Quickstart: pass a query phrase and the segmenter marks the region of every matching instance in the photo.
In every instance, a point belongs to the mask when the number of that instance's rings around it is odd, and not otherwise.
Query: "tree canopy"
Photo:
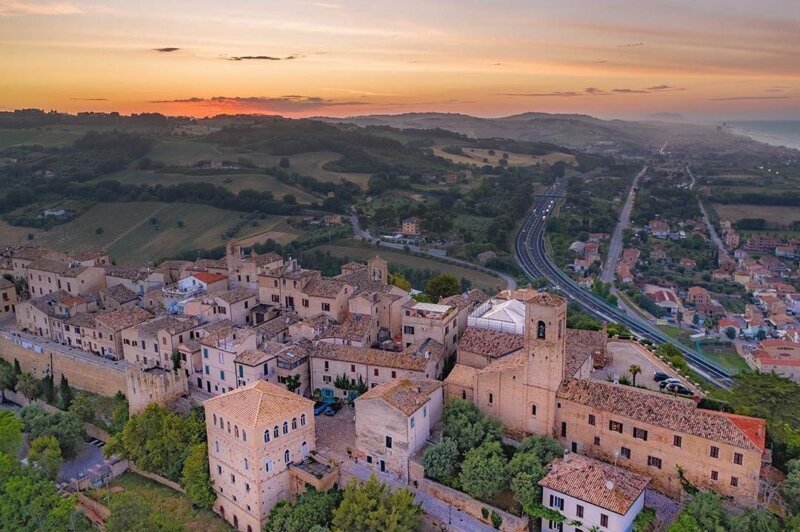
[[[345,488],[341,504],[334,513],[332,528],[336,530],[347,530],[369,532],[383,532],[389,530],[399,532],[409,532],[418,528],[422,511],[420,506],[414,502],[414,495],[407,489],[396,489],[394,492],[372,475],[366,483],[355,479],[350,482]]]
[[[433,302],[438,302],[441,298],[445,298],[460,293],[461,289],[461,284],[458,278],[449,274],[439,274],[432,277],[428,282],[425,288],[424,292],[430,297]]]
[[[306,532],[316,527],[321,527],[326,530],[333,520],[334,514],[342,499],[341,492],[333,490],[326,492],[318,492],[312,488],[299,496],[295,504],[288,501],[280,501],[270,512],[268,520],[264,527],[265,532]]]
[[[467,452],[461,468],[460,481],[463,490],[471,496],[483,500],[488,500],[504,489],[508,482],[507,474],[508,470],[508,464],[501,445],[496,441],[491,441]]]
[[[206,443],[198,443],[191,446],[189,453],[184,463],[181,479],[181,484],[185,490],[191,502],[205,508],[211,508],[216,499],[216,495],[213,490],[209,474],[208,450]]]
[[[0,410],[0,453],[4,453],[16,457],[20,450],[22,442],[22,433],[24,426],[23,420],[16,413],[6,410]]]
[[[84,434],[83,423],[74,413],[64,412],[48,413],[38,406],[29,404],[22,409],[22,417],[25,423],[26,432],[33,438],[45,436],[53,436],[58,441],[62,456],[66,458],[74,457],[83,441]]]

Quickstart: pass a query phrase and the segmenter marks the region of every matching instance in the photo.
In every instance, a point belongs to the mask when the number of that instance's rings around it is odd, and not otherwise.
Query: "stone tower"
[[[556,432],[555,421],[556,407],[556,393],[565,376],[565,353],[566,315],[567,303],[563,297],[544,292],[536,292],[525,301],[526,316],[524,348],[527,353],[524,373],[529,424],[529,432],[552,435]]]
[[[383,259],[377,256],[376,256],[368,260],[367,265],[369,280],[379,282],[385,286],[388,282],[388,263]]]
[[[226,246],[226,257],[228,273],[231,280],[235,280],[235,274],[239,271],[242,261],[242,250],[240,242],[234,239],[228,242]]]

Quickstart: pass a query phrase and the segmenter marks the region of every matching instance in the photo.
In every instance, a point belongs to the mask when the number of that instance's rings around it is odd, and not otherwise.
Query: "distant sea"
[[[758,141],[777,146],[783,146],[793,148],[800,150],[800,120],[779,120],[775,121],[744,121],[728,122],[737,132]]]

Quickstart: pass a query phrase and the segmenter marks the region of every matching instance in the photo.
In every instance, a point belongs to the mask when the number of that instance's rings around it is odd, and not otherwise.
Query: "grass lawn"
[[[168,521],[176,522],[189,532],[198,531],[223,532],[233,529],[222,519],[211,511],[205,510],[194,510],[186,496],[167,487],[132,472],[126,472],[111,483],[108,489],[104,488],[87,492],[88,496],[106,505],[109,505],[108,495],[113,500],[115,496],[123,491],[132,492],[143,500],[148,501],[154,510],[163,514]]]
[[[706,345],[700,344],[701,350],[706,359],[717,364],[724,369],[732,373],[736,373],[749,369],[749,367],[744,359],[738,355],[735,349],[732,345]]]
[[[471,281],[473,288],[479,288],[492,293],[505,288],[505,283],[500,279],[480,271],[472,270],[465,267],[407,254],[398,250],[381,249],[373,247],[364,247],[341,245],[325,245],[316,248],[323,252],[329,252],[334,256],[343,257],[362,262],[377,255],[388,261],[391,269],[391,264],[398,264],[417,269],[429,269],[433,271],[452,274],[459,278],[465,278]]]
[[[171,256],[181,251],[199,248],[211,248],[226,244],[221,234],[242,220],[242,213],[197,204],[144,202],[125,203],[103,203],[95,205],[82,215],[68,223],[57,227],[47,232],[39,232],[33,241],[44,246],[64,250],[75,250],[93,247],[106,247],[117,264],[138,263]],[[268,216],[262,220],[256,220],[255,227],[248,222],[241,229],[238,236],[244,238],[269,231],[283,221],[284,217]],[[96,231],[98,226],[104,229],[100,235]],[[150,223],[150,218],[156,218],[157,224]],[[185,225],[181,228],[176,224],[180,220]]]
[[[800,221],[800,208],[789,206],[773,206],[742,204],[714,204],[713,207],[721,219],[727,219],[733,222],[744,218],[763,219],[770,223],[786,226],[790,226],[793,221]]]
[[[562,160],[568,164],[575,164],[575,156],[559,152],[555,152],[539,156],[509,152],[505,152],[502,150],[496,150],[494,155],[489,154],[490,149],[464,147],[463,150],[466,155],[452,154],[443,151],[443,145],[432,148],[434,154],[447,159],[453,162],[482,166],[487,164],[484,159],[488,160],[488,164],[497,166],[504,152],[509,154],[508,161],[509,166],[529,166],[539,164],[551,165]]]
[[[464,229],[472,233],[476,240],[481,241],[486,240],[487,231],[494,218],[466,215],[458,215],[454,221],[454,229]]]
[[[26,143],[39,134],[39,132],[35,130],[17,129],[0,129],[0,149],[9,147],[14,145]]]
[[[245,190],[270,191],[275,198],[279,199],[288,194],[294,195],[298,203],[309,204],[320,199],[302,189],[284,184],[272,176],[253,170],[253,173],[243,174],[213,175],[198,175],[174,174],[130,169],[117,172],[100,178],[97,180],[116,180],[124,184],[169,185],[197,182],[203,182],[224,187],[235,193]]]
[[[334,172],[324,169],[323,165],[331,161],[337,160],[341,158],[340,154],[333,152],[322,151],[324,152],[311,152],[290,156],[290,170],[298,173],[302,175],[307,175],[315,178],[321,181],[338,183],[342,179],[346,179],[355,183],[365,189],[368,185],[368,181],[372,174],[366,173],[358,173]],[[277,156],[276,161],[281,160]]]

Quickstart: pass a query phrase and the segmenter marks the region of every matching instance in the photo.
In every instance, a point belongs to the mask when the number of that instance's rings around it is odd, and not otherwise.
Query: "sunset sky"
[[[423,0],[220,1],[0,0],[0,110],[33,107],[74,112],[84,110],[205,115],[221,113],[275,113],[287,116],[342,115],[420,111],[460,112],[481,116],[498,116],[530,111],[587,113],[603,117],[637,118],[655,112],[675,112],[706,120],[800,118],[800,0],[603,0]]]

